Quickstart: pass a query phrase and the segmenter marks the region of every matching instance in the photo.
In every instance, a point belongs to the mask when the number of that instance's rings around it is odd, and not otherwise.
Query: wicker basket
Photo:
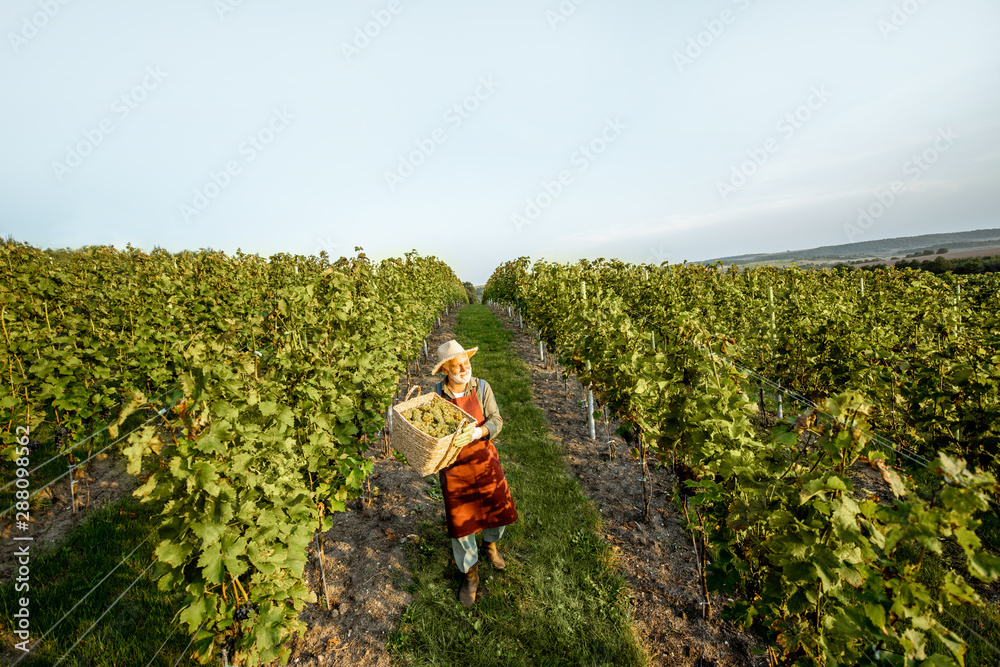
[[[393,406],[394,413],[391,444],[393,448],[405,457],[409,465],[421,476],[431,475],[454,463],[462,449],[451,444],[457,434],[469,423],[476,425],[475,418],[454,404],[450,404],[462,413],[463,418],[455,433],[441,438],[436,438],[422,431],[411,423],[402,415],[403,411],[437,400],[445,401],[433,391],[410,399],[411,394],[420,387],[414,386],[408,392],[404,401]]]

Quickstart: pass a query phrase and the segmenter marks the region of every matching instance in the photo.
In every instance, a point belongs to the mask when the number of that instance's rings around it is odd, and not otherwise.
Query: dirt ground
[[[412,582],[405,544],[416,539],[420,521],[443,515],[443,505],[428,495],[429,485],[407,465],[383,454],[384,447],[381,443],[373,448],[374,468],[370,483],[380,491],[372,497],[359,498],[349,505],[349,511],[334,516],[334,526],[323,535],[324,564],[320,564],[320,553],[315,541],[310,547],[306,573],[307,584],[321,602],[324,596],[322,572],[325,567],[330,610],[321,604],[309,606],[299,617],[308,625],[307,633],[293,641],[290,665],[341,665],[355,667],[385,667],[392,664],[386,647],[389,634],[394,631],[411,598],[406,589]],[[455,310],[441,318],[441,323],[428,338],[428,350],[433,360],[439,345],[454,337]],[[418,394],[428,393],[440,377],[429,375],[434,363],[422,360],[418,369],[411,363],[410,385],[419,385]],[[401,377],[395,402],[402,402],[409,388],[406,377]]]
[[[609,461],[601,426],[598,445],[588,439],[585,409],[578,404],[583,390],[575,379],[568,380],[569,394],[554,368],[546,370],[538,361],[537,346],[500,310],[493,312],[515,332],[513,348],[530,367],[534,400],[546,415],[553,437],[563,442],[569,473],[577,476],[585,493],[600,509],[604,522],[603,535],[619,556],[619,569],[635,592],[635,622],[655,665],[711,667],[766,665],[766,659],[749,653],[755,641],[717,617],[722,598],[713,597],[713,618],[703,619],[698,573],[690,536],[683,531],[683,520],[664,495],[672,485],[665,472],[653,472],[653,508],[649,525],[642,523],[638,464],[630,457],[629,448],[616,436],[618,455]],[[384,667],[392,664],[384,646],[412,598],[405,588],[411,581],[404,543],[415,538],[419,521],[443,512],[441,504],[427,495],[428,485],[418,475],[392,457],[375,456],[373,482],[381,490],[369,507],[363,498],[355,502],[352,511],[338,515],[334,526],[325,536],[326,579],[333,610],[311,605],[300,617],[309,627],[304,636],[294,641],[291,664]],[[428,348],[433,357],[438,345],[452,338],[456,315],[451,312],[429,338]],[[310,551],[306,579],[319,598],[323,595],[319,554],[314,544]],[[413,380],[424,394],[438,378],[425,375],[433,366],[425,362]],[[401,378],[399,401],[406,392],[406,378]]]
[[[703,599],[693,545],[682,514],[666,496],[674,484],[667,470],[647,470],[652,486],[649,523],[642,522],[643,497],[639,464],[630,454],[631,447],[614,434],[617,422],[595,424],[596,442],[589,439],[583,388],[573,376],[565,381],[553,362],[548,369],[539,361],[538,347],[517,325],[517,319],[507,317],[506,311],[494,309],[495,315],[516,332],[512,347],[530,367],[535,404],[544,411],[552,435],[562,443],[569,469],[578,478],[584,493],[597,505],[603,520],[603,535],[619,555],[619,569],[634,592],[635,625],[655,665],[717,667],[768,664],[765,657],[750,654],[757,640],[717,617],[724,598],[712,595],[712,615],[706,620],[703,616]],[[609,459],[608,432],[617,454]]]
[[[712,616],[705,620],[695,554],[681,514],[667,496],[674,484],[668,471],[649,469],[652,491],[650,522],[642,522],[642,492],[639,466],[620,437],[611,437],[617,453],[610,459],[607,429],[598,421],[596,443],[588,435],[582,388],[575,378],[566,379],[554,365],[547,367],[539,361],[537,345],[503,309],[493,311],[514,333],[513,349],[529,367],[535,404],[545,413],[552,437],[562,443],[568,467],[603,518],[602,534],[618,555],[618,568],[634,592],[634,624],[655,665],[714,667],[767,665],[766,658],[750,653],[757,640],[717,617],[725,598],[712,595]],[[418,524],[425,519],[437,519],[444,512],[440,500],[428,496],[429,485],[406,465],[384,454],[384,442],[372,448],[374,470],[370,483],[380,491],[350,503],[349,511],[335,515],[333,527],[323,535],[323,563],[316,540],[310,547],[305,579],[321,603],[308,606],[299,617],[308,625],[304,635],[293,640],[291,665],[386,667],[392,664],[385,644],[411,600],[407,542],[417,542]],[[129,493],[137,484],[126,472],[123,456],[114,454],[95,461],[78,475],[77,494],[80,511],[71,512],[68,479],[54,486],[52,496],[32,511],[35,546],[52,547],[94,509]],[[861,465],[854,476],[860,494],[879,497],[883,502],[892,496],[877,472]],[[410,384],[420,385],[420,394],[429,391],[438,378],[428,374],[434,364],[425,360],[412,366],[410,382],[400,377],[396,402],[402,401]],[[11,521],[0,524],[0,580],[10,576],[12,561]],[[455,312],[450,312],[428,338],[428,350],[434,358],[439,344],[454,337]],[[617,423],[607,425],[612,435]],[[323,604],[328,593],[331,608]]]
[[[74,471],[77,512],[73,511],[69,475],[41,493],[33,500],[30,513],[29,531],[16,531],[16,537],[33,537],[32,550],[34,559],[52,549],[93,511],[119,499],[137,487],[135,479],[126,473],[126,464],[124,455],[110,449],[108,453],[98,455],[94,460]],[[0,519],[0,581],[7,581],[12,577],[15,549],[22,545],[12,539],[15,535],[15,514]]]
[[[765,658],[749,653],[755,641],[716,617],[723,598],[713,597],[713,617],[703,619],[697,568],[690,536],[683,529],[683,520],[666,496],[673,483],[665,471],[650,471],[653,491],[650,523],[642,523],[642,493],[638,463],[632,459],[627,445],[615,435],[617,455],[609,460],[605,426],[599,422],[597,444],[588,438],[582,387],[572,376],[565,384],[559,371],[539,363],[537,345],[500,309],[493,312],[515,333],[513,348],[529,366],[536,405],[543,410],[553,437],[562,442],[569,473],[577,476],[585,493],[598,507],[604,520],[602,534],[619,556],[619,569],[634,592],[635,623],[655,665],[718,667],[767,664]],[[385,644],[412,599],[406,589],[412,582],[405,543],[416,540],[420,521],[438,518],[443,512],[441,501],[428,495],[429,485],[406,465],[385,454],[382,442],[372,450],[374,470],[370,483],[380,491],[350,503],[349,511],[335,515],[333,527],[323,535],[323,564],[316,540],[310,547],[305,579],[321,603],[308,606],[300,616],[308,628],[304,635],[293,640],[291,665],[386,667],[392,664]],[[77,496],[79,511],[71,512],[68,479],[54,485],[52,493],[34,510],[31,534],[42,549],[55,545],[92,511],[131,492],[137,484],[126,472],[122,455],[103,456],[78,473]],[[420,385],[419,393],[426,393],[439,378],[428,374],[434,364],[426,361],[411,365],[410,385],[400,377],[398,403],[412,384]],[[10,577],[12,561],[11,521],[0,525],[0,577]],[[454,337],[455,312],[445,315],[428,340],[428,350],[435,358],[437,346]],[[323,604],[328,593],[331,608]]]

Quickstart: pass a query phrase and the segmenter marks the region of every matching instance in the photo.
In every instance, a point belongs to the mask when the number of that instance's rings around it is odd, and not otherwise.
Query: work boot
[[[478,572],[478,560],[467,572],[460,591],[460,601],[464,609],[469,609],[474,605],[479,581]]]
[[[483,546],[489,557],[490,561],[494,568],[502,571],[505,567],[505,562],[499,552],[495,542],[487,542],[483,541]]]

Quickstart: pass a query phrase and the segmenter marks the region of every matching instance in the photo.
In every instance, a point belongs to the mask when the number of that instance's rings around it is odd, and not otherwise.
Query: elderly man
[[[486,381],[472,376],[470,359],[478,350],[478,346],[466,350],[454,339],[438,347],[438,362],[431,374],[446,373],[447,379],[436,384],[436,393],[464,410],[477,420],[475,425],[469,425],[456,437],[455,444],[464,446],[455,463],[441,470],[439,476],[444,500],[448,530],[456,564],[465,577],[459,596],[463,607],[468,609],[474,604],[478,585],[478,553],[475,535],[483,530],[483,546],[494,568],[502,570],[506,565],[496,546],[506,526],[514,522],[518,516],[492,440],[501,430],[502,422],[491,387]]]

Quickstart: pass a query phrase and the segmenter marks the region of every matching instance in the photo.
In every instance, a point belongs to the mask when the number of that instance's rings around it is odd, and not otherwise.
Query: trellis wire
[[[57,621],[36,640],[29,649],[29,651],[21,655],[12,665],[16,665],[28,655],[31,650],[37,647],[40,643],[88,597],[96,590],[123,564],[141,547],[155,534],[151,533],[145,540],[138,545],[127,555],[95,585],[85,594]]]
[[[30,470],[28,474],[31,475],[54,461],[66,455],[80,445],[83,444],[108,429],[111,425],[109,424],[96,431],[59,453],[55,455],[45,462],[36,466]],[[180,387],[179,386],[167,390],[153,397],[153,399],[157,399]],[[6,484],[0,488],[0,493],[11,487],[16,480]],[[126,401],[123,401],[117,405],[120,405]]]
[[[168,633],[166,637],[158,650],[146,665],[146,667],[150,667],[157,657],[158,657],[165,647],[167,643],[173,636],[176,631],[176,627],[180,624],[176,623],[174,625],[174,630]]]
[[[154,560],[116,599],[83,634],[78,637],[77,640],[63,655],[52,667],[57,667],[67,656],[97,625],[103,618],[124,596],[153,566],[157,562]]]
[[[158,417],[164,415],[169,408],[163,408],[144,422],[120,437],[86,459],[50,481],[29,495],[28,499],[32,498],[71,473],[75,467],[81,466],[103,453]],[[2,512],[0,512],[0,518],[4,517],[17,507],[15,503]]]

